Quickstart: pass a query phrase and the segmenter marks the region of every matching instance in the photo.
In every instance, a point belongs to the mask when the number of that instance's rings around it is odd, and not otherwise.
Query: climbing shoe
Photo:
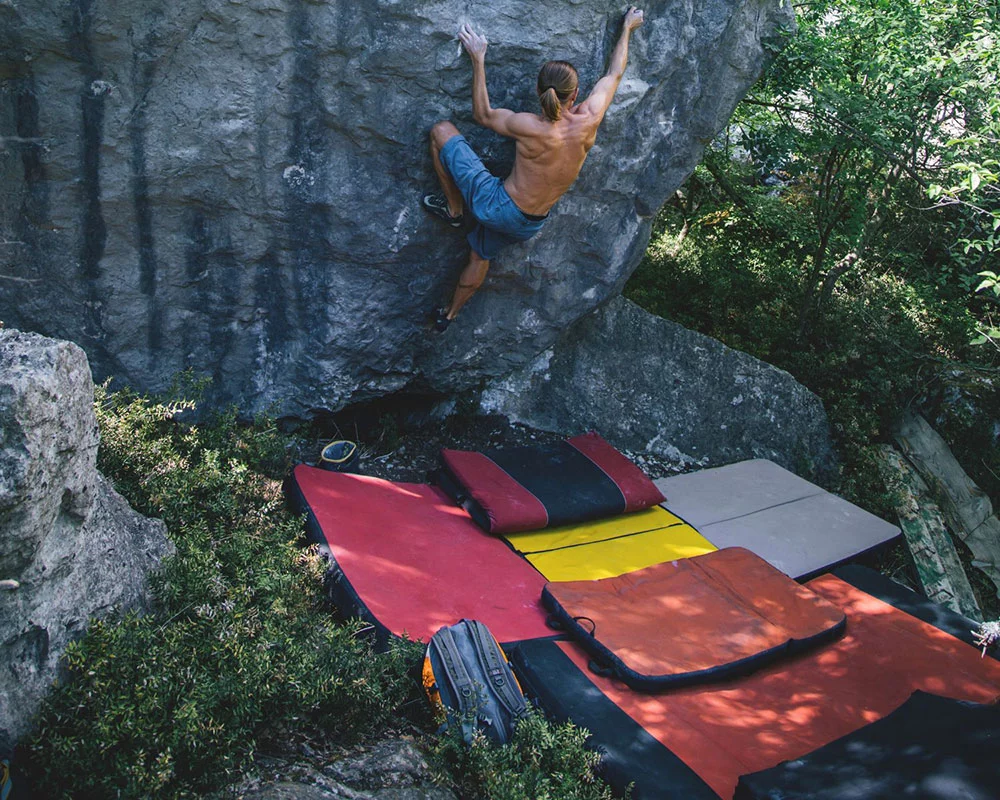
[[[443,307],[442,307],[435,310],[434,314],[433,327],[436,332],[442,333],[447,329],[451,322],[451,321],[447,316],[447,310]]]
[[[453,216],[450,214],[446,198],[440,194],[427,194],[422,199],[422,205],[427,211],[448,223],[451,227],[458,228],[462,227],[463,223],[463,215]]]
[[[355,472],[359,458],[360,452],[356,443],[348,440],[335,440],[326,445],[321,452],[319,466],[323,469],[338,472]]]

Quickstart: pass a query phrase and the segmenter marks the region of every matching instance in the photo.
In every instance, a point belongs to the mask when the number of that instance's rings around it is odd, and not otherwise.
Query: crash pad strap
[[[730,548],[686,559],[658,564],[617,577],[593,581],[548,582],[541,598],[556,622],[587,650],[596,661],[634,690],[653,691],[730,678],[835,638],[843,632],[846,620],[842,611],[743,548]]]

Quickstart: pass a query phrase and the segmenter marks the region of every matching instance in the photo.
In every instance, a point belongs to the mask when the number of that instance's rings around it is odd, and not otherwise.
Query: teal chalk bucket
[[[336,440],[325,446],[321,453],[319,466],[324,469],[339,472],[354,472],[359,460],[360,453],[356,443],[346,440]]]

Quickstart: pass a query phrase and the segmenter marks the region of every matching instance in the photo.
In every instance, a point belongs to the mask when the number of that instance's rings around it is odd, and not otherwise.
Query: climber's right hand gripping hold
[[[624,18],[623,24],[626,29],[630,31],[633,31],[644,23],[644,15],[643,11],[634,6],[630,6],[627,11]]]
[[[472,59],[481,61],[484,60],[485,54],[488,44],[486,38],[475,32],[469,24],[465,23],[461,28],[458,35],[460,40],[466,51]]]

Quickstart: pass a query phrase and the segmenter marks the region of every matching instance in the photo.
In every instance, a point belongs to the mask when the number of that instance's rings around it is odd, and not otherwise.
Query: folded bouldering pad
[[[730,548],[695,557],[656,565],[618,577],[592,581],[549,582],[541,595],[554,623],[584,647],[599,668],[636,690],[657,691],[730,678],[761,668],[765,664],[831,640],[843,632],[846,617],[840,609],[743,548]]]
[[[307,531],[330,558],[333,577],[330,583],[335,602],[345,615],[362,617],[376,625],[381,633],[427,640],[442,626],[453,624],[466,617],[485,623],[500,641],[518,640],[550,635],[539,600],[545,579],[501,540],[487,535],[437,487],[421,484],[395,483],[367,476],[336,473],[300,464],[286,482],[286,493],[293,507],[307,515]]]
[[[799,579],[824,571],[846,560],[886,543],[900,534],[899,528],[834,495],[767,460],[757,459],[657,480],[656,484],[666,496],[665,507],[689,523],[718,548],[738,546],[747,548],[790,576]]]
[[[527,558],[547,579],[556,581],[591,580],[616,576],[662,562],[700,555],[715,550],[714,546],[690,526],[663,508],[655,507],[602,520],[504,535],[508,543]]]
[[[615,680],[590,673],[587,653],[572,642],[538,641],[519,644],[513,659],[522,679],[554,716],[569,718],[592,732],[590,746],[608,751],[608,778],[622,787],[634,779],[636,798],[698,798],[690,772],[720,797],[731,799],[739,777],[803,756],[895,711],[916,690],[977,703],[994,703],[1000,696],[1000,661],[980,658],[979,650],[833,576],[825,574],[806,586],[843,610],[847,616],[845,635],[816,649],[771,664],[750,675],[715,684],[688,687],[658,694],[636,693]],[[675,772],[688,777],[676,789],[664,776]],[[588,690],[588,702],[581,702],[581,686],[588,684],[598,691]],[[621,713],[631,720],[633,727],[622,721]]]
[[[432,476],[484,529],[497,534],[531,530],[601,518],[640,510],[661,503],[663,495],[641,470],[593,431],[556,444],[492,449],[482,452],[442,449],[441,468]]]
[[[1000,794],[1000,706],[966,703],[917,691],[896,711],[801,758],[740,778],[734,800],[895,800],[912,797],[927,800],[995,800]]]

